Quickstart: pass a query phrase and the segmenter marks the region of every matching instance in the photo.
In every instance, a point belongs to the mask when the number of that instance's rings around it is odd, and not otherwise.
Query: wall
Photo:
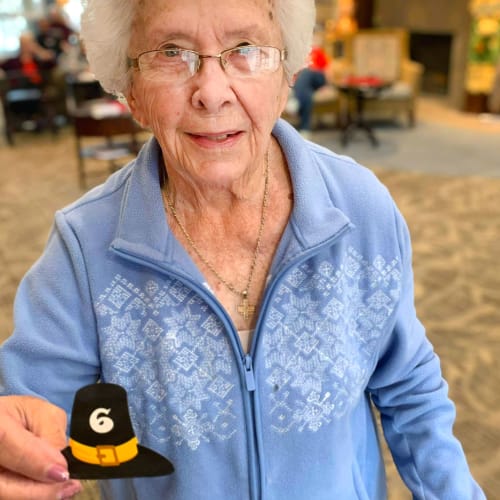
[[[316,3],[316,16],[318,24],[325,26],[327,21],[335,17],[337,8],[337,0],[316,0],[315,5]]]
[[[455,107],[463,109],[465,96],[465,76],[467,61],[467,53],[470,33],[471,19],[468,8],[470,0],[377,0],[375,4],[373,26],[396,27],[402,27],[410,31],[434,33],[451,33],[453,38],[450,61],[450,82],[448,95],[451,104]]]

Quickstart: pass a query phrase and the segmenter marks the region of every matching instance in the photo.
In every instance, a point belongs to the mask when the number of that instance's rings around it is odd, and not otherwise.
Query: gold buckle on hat
[[[96,455],[98,462],[99,460],[99,465],[104,466],[116,466],[120,464],[120,462],[116,448],[114,445],[98,445],[95,447],[96,451]]]
[[[117,466],[134,458],[138,455],[138,439],[134,436],[133,438],[119,445],[98,445],[94,447],[82,444],[70,438],[69,443],[73,454],[77,459],[87,463],[104,466]]]

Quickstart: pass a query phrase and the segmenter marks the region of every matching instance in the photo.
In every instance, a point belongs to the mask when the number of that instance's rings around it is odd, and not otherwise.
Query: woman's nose
[[[231,80],[225,72],[219,57],[204,57],[200,62],[200,68],[193,78],[194,84],[194,89],[192,97],[193,106],[198,109],[204,109],[212,113],[220,111],[222,107],[236,100],[236,97],[231,85]]]

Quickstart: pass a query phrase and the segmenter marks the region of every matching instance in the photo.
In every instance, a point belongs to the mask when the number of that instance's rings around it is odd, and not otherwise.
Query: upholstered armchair
[[[372,76],[380,78],[390,84],[380,92],[376,99],[370,99],[366,101],[364,110],[366,118],[398,118],[405,114],[408,126],[414,126],[416,119],[416,110],[417,100],[420,90],[423,71],[423,65],[409,59],[409,44],[407,31],[400,29],[366,29],[358,31],[343,42],[343,56],[336,59],[332,67],[333,74],[331,76],[332,81],[339,81],[348,76]]]
[[[313,100],[312,123],[314,129],[324,126],[333,126],[337,125],[339,112],[340,97],[337,89],[330,83],[328,83],[319,89],[314,93]],[[291,123],[296,126],[298,122],[297,108],[298,104],[294,98],[293,92],[290,92],[289,100],[282,117]]]

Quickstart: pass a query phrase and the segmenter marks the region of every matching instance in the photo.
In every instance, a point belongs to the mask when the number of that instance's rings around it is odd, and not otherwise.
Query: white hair
[[[294,75],[306,65],[312,44],[313,36],[313,32],[316,20],[315,0],[276,0],[277,20],[279,24],[284,46],[287,50],[287,59],[284,64],[286,76],[290,83]]]
[[[125,93],[129,85],[130,77],[127,56],[127,52],[131,34],[132,23],[135,12],[136,0],[84,0],[83,5],[84,9],[81,18],[81,37],[90,69],[106,91],[117,94]]]
[[[129,45],[133,21],[138,0],[83,0],[84,9],[81,20],[81,35],[91,70],[106,91],[117,94],[125,94],[130,84],[130,70],[127,57],[127,50]],[[289,81],[305,64],[311,47],[316,15],[314,0],[275,0],[277,19],[287,53],[287,59],[284,64],[286,75]]]

